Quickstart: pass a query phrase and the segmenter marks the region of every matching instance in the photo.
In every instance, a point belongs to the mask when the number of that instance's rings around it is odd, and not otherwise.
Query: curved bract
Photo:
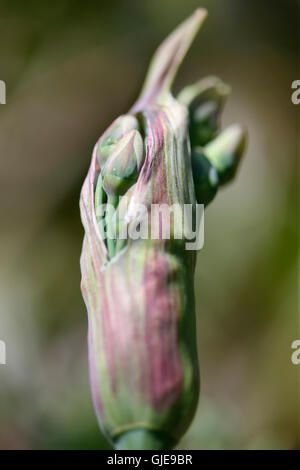
[[[234,174],[244,146],[245,136],[241,129],[216,138],[219,118],[229,88],[213,76],[183,90],[176,100],[170,90],[178,68],[206,15],[205,10],[199,9],[169,36],[154,55],[141,95],[129,112],[115,120],[96,144],[88,174],[82,189],[80,204],[82,220],[85,230],[81,261],[83,296],[88,309],[89,325],[88,341],[91,384],[94,405],[102,429],[118,449],[171,449],[187,429],[194,415],[199,393],[199,370],[197,356],[194,293],[193,287],[196,252],[186,250],[184,238],[180,240],[175,237],[176,217],[170,227],[170,240],[163,239],[157,220],[150,219],[149,227],[158,233],[157,237],[121,239],[120,232],[128,225],[139,221],[138,206],[143,205],[149,213],[153,204],[177,205],[183,216],[184,205],[208,204],[216,193],[218,185]],[[117,232],[110,236],[110,229],[114,221],[118,213]],[[107,229],[108,236],[104,237],[101,228],[103,222]],[[106,210],[102,211],[103,204],[107,204]]]

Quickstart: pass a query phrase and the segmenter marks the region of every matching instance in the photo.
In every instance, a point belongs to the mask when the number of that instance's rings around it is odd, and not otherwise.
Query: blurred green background
[[[223,126],[237,121],[247,126],[250,138],[248,150],[235,182],[220,193],[205,215],[205,248],[199,253],[195,283],[196,291],[202,388],[198,412],[192,425],[178,447],[182,449],[300,449],[299,389],[297,384],[300,368],[291,363],[291,342],[300,337],[297,304],[297,170],[296,161],[297,133],[296,106],[291,104],[291,82],[297,78],[297,0],[160,0],[93,2],[62,1],[1,1],[0,5],[0,78],[7,83],[7,105],[0,105],[0,144],[1,166],[0,182],[1,250],[0,277],[0,338],[7,344],[7,366],[0,366],[0,449],[101,449],[110,447],[99,431],[90,398],[86,344],[87,318],[79,287],[80,281],[79,259],[83,235],[78,206],[80,188],[88,168],[94,143],[114,118],[128,110],[139,92],[150,57],[163,38],[198,6],[208,7],[209,16],[181,69],[175,90],[208,74],[217,74],[234,89],[224,112]]]

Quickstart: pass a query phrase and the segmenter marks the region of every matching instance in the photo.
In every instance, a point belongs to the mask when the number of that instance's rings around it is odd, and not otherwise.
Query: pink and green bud
[[[112,153],[115,147],[122,138],[131,131],[139,129],[139,125],[138,121],[136,117],[132,115],[122,115],[114,121],[110,127],[106,131],[100,139],[97,145],[97,156],[98,162],[101,168],[104,166],[108,158]]]
[[[93,401],[100,426],[117,449],[171,449],[188,428],[195,412],[199,394],[199,373],[196,336],[195,301],[193,281],[197,252],[185,250],[185,240],[175,240],[173,229],[169,241],[162,237],[139,239],[120,239],[119,234],[129,221],[138,223],[138,205],[143,205],[149,213],[153,204],[177,205],[181,212],[187,203],[195,208],[198,199],[209,202],[217,191],[219,174],[223,175],[224,157],[235,151],[235,146],[227,145],[234,137],[222,141],[218,148],[210,147],[198,148],[190,139],[190,121],[196,96],[202,95],[200,119],[195,117],[194,124],[202,127],[204,121],[210,122],[215,135],[215,118],[221,107],[215,95],[216,84],[207,86],[202,94],[198,84],[192,94],[182,93],[180,100],[173,97],[171,87],[177,71],[189,47],[206,16],[206,10],[199,9],[170,35],[159,48],[153,58],[141,95],[127,114],[115,120],[99,140],[94,150],[90,168],[82,189],[80,201],[81,215],[85,231],[81,260],[82,280],[82,292],[87,307],[89,323],[88,334],[90,376]],[[104,238],[99,225],[104,221],[109,230],[115,220],[116,213],[120,214],[117,236]],[[108,208],[103,212],[98,212],[106,202]],[[215,90],[209,94],[206,88]],[[156,224],[150,219],[149,225]]]

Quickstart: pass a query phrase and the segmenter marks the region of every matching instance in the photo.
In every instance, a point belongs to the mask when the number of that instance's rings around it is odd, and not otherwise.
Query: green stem
[[[116,439],[115,444],[115,448],[118,450],[172,450],[176,442],[163,433],[159,432],[152,431],[145,429],[136,429],[134,430],[128,431],[122,434]]]

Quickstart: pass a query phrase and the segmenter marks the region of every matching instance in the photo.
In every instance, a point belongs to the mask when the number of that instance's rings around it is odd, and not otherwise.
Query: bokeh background
[[[109,445],[99,431],[90,398],[86,344],[87,318],[79,287],[80,281],[79,259],[83,234],[78,205],[80,188],[89,165],[92,148],[97,139],[115,117],[127,111],[137,96],[151,55],[166,35],[198,6],[208,7],[209,17],[179,72],[175,90],[208,74],[217,74],[231,85],[233,90],[224,114],[223,125],[238,121],[247,126],[250,138],[248,150],[235,182],[221,192],[206,213],[205,247],[199,254],[195,279],[202,383],[201,399],[193,424],[179,445],[179,449],[300,449],[299,390],[297,383],[300,367],[291,363],[291,342],[300,337],[297,304],[297,131],[296,106],[291,104],[291,82],[297,78],[297,42],[298,2],[294,0],[198,0],[89,1],[53,0],[49,2],[0,0],[0,78],[7,83],[7,105],[0,105],[0,221],[0,338],[7,343],[7,366],[0,366],[0,449],[106,449]]]

